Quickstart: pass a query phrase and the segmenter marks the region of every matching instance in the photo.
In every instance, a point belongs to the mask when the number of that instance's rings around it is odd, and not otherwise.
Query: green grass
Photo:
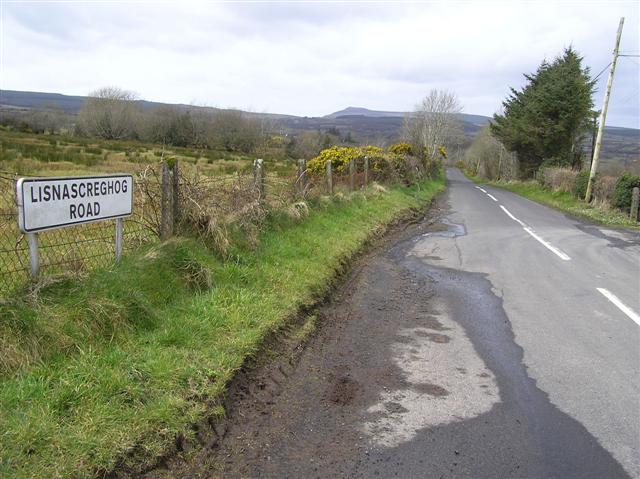
[[[591,221],[603,225],[616,227],[639,228],[638,223],[631,221],[628,216],[621,212],[614,210],[609,210],[591,206],[582,200],[575,198],[572,194],[567,192],[551,191],[544,188],[535,181],[522,182],[520,181],[513,181],[511,182],[488,182],[488,184],[513,192],[532,200],[560,210],[573,216]]]
[[[254,354],[267,334],[280,328],[303,306],[309,306],[328,291],[345,262],[362,248],[371,235],[409,209],[422,205],[445,186],[442,178],[412,188],[394,187],[387,193],[357,193],[347,200],[319,201],[306,220],[298,222],[283,216],[272,219],[256,251],[236,251],[231,260],[222,262],[203,245],[191,239],[176,239],[147,249],[125,259],[116,269],[95,271],[86,280],[68,279],[45,288],[38,297],[0,305],[0,348],[2,371],[0,391],[0,477],[96,477],[125,462],[143,464],[167,451],[178,432],[191,435],[188,425],[208,414],[222,414],[221,409],[207,410],[207,400],[223,395],[227,383],[248,357]]]

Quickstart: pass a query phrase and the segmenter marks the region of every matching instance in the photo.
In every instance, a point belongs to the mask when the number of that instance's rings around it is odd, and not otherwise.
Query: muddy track
[[[239,446],[233,441],[246,429],[260,426],[280,397],[298,367],[301,357],[311,345],[321,344],[327,333],[331,334],[337,322],[342,323],[350,319],[336,314],[332,309],[336,305],[348,300],[356,282],[363,270],[380,255],[384,248],[401,238],[413,236],[415,232],[435,223],[444,198],[442,194],[431,203],[419,209],[409,210],[388,226],[374,233],[359,253],[344,262],[329,291],[313,305],[298,312],[285,327],[269,335],[255,356],[248,359],[229,384],[225,398],[209,402],[208,408],[212,412],[199,423],[190,425],[196,439],[189,440],[181,433],[175,439],[175,444],[151,466],[140,469],[135,462],[125,460],[106,476],[112,478],[223,477],[246,476],[245,473],[232,472],[229,467],[229,457],[233,451],[244,450],[244,446]],[[338,380],[329,400],[336,404],[347,404],[355,394],[354,384],[345,378]],[[213,412],[220,404],[224,407],[225,415],[221,418]]]

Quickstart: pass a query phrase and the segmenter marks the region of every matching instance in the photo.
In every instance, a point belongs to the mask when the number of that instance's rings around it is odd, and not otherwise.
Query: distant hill
[[[397,117],[404,118],[408,112],[385,111],[375,110],[359,107],[347,107],[347,108],[324,116],[323,118],[335,119],[347,116],[363,116],[371,118],[393,118]],[[487,116],[462,113],[460,115],[463,120],[469,123],[482,127],[491,119]]]
[[[396,112],[384,111],[370,110],[366,108],[356,107],[351,107],[351,106],[341,110],[324,116],[324,118],[331,118],[335,119],[344,116],[355,116],[378,117],[404,117],[405,113],[403,112]]]
[[[87,98],[86,96],[73,96],[54,93],[34,92],[4,90],[0,90],[0,109],[5,108],[38,109],[58,109],[70,114],[76,114],[79,112]],[[219,108],[198,106],[183,104],[172,104],[142,100],[135,101],[144,110],[149,110],[163,106],[171,106],[180,108],[185,110],[190,109],[201,109],[213,111],[219,110]],[[246,112],[251,115],[276,119],[290,117],[292,115]]]
[[[389,125],[401,125],[402,121],[398,122],[397,119],[403,120],[408,112],[385,111],[375,110],[359,107],[350,107],[324,116],[323,119],[340,120],[346,120],[351,119],[351,124],[355,121],[368,121],[373,118],[396,119],[388,121]],[[463,123],[465,132],[473,134],[483,126],[489,122],[490,118],[486,116],[462,113],[458,115]]]
[[[398,141],[406,112],[372,110],[360,107],[350,106],[342,110],[320,117],[303,117],[283,114],[248,112],[248,115],[269,120],[284,133],[293,133],[307,131],[336,129],[343,133],[349,132],[356,140],[364,142],[387,142]],[[72,115],[77,114],[86,100],[85,96],[72,96],[53,93],[0,90],[0,115],[3,110],[58,109]],[[640,172],[640,129],[612,127],[606,127],[602,153],[603,165],[618,163],[628,169]],[[469,143],[477,131],[491,120],[487,116],[462,113],[460,117]],[[144,110],[171,105],[164,103],[138,100],[140,107]],[[216,111],[216,108],[177,104],[178,108]]]

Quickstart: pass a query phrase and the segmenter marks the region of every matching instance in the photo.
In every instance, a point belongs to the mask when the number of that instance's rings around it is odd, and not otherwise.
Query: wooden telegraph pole
[[[616,65],[619,54],[619,48],[624,21],[624,17],[621,17],[617,33],[617,36],[610,69],[600,117],[598,129],[590,172],[585,199],[588,203],[591,200],[594,180],[597,171],[606,117]]]

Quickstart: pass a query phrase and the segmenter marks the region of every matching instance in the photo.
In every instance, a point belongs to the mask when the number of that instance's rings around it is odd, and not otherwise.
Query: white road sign
[[[100,220],[125,217],[132,214],[133,204],[133,179],[131,175],[110,175],[108,176],[52,178],[20,178],[16,184],[16,190],[19,215],[19,226],[22,232],[29,233]]]

